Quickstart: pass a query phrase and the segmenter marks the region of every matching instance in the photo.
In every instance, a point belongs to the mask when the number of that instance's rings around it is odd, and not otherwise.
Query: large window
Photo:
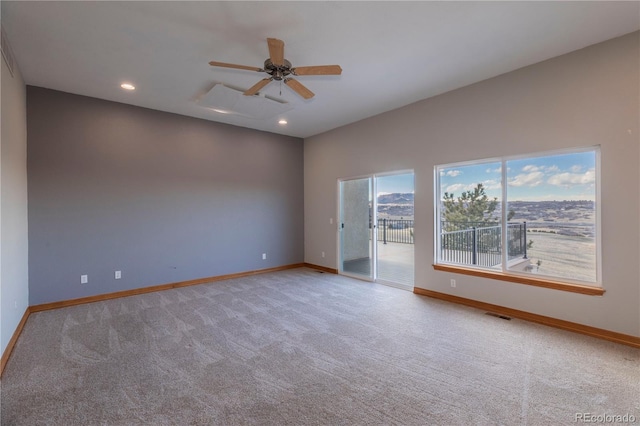
[[[589,148],[566,151],[444,165],[436,167],[436,264],[498,272],[503,276],[524,276],[536,279],[600,287],[598,233],[598,182],[599,148]]]

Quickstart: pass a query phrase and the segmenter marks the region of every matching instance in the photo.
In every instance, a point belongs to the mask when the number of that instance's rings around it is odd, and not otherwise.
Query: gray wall
[[[337,228],[328,221],[337,214],[336,180],[340,178],[407,169],[415,169],[415,232],[416,286],[423,288],[513,308],[640,337],[639,204],[640,167],[639,136],[639,33],[636,32],[435,97],[356,123],[305,140],[305,261],[332,268],[337,266],[336,244]],[[589,146],[601,144],[602,270],[604,296],[596,297],[475,277],[433,271],[434,246],[434,165],[508,155],[524,154],[564,148]],[[449,278],[457,278],[457,288],[449,287]]]
[[[272,134],[35,87],[27,87],[28,138],[30,305],[38,304],[161,284],[298,263],[303,261],[303,143],[300,139]],[[80,274],[89,275],[89,284],[80,284]],[[114,280],[114,270],[122,270],[122,280]]]
[[[1,111],[0,168],[0,353],[4,353],[8,343],[28,306],[29,291],[28,282],[28,235],[27,212],[27,145],[26,88],[19,71],[16,66],[13,77],[2,58],[1,61]]]

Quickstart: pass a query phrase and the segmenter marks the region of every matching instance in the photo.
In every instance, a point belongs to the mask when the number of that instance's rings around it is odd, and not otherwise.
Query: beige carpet
[[[410,292],[302,268],[32,314],[1,379],[1,425],[303,425],[471,425],[502,425],[575,424],[576,415],[631,415],[640,423],[640,350],[521,321],[496,318],[481,311],[414,295]]]

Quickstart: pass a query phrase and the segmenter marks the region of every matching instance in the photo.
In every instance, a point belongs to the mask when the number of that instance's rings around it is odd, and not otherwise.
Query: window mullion
[[[501,252],[502,258],[502,272],[507,272],[508,252],[507,231],[508,233],[507,218],[507,182],[506,175],[507,169],[506,164],[506,160],[502,159],[501,162],[501,182],[502,200],[501,217],[502,215],[501,224],[501,234],[502,248]]]

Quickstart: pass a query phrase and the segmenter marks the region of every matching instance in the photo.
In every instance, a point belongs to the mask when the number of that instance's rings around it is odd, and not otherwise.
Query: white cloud
[[[522,171],[527,173],[536,172],[540,170],[541,169],[537,166],[533,165],[527,165],[522,168]]]
[[[508,181],[509,186],[519,187],[523,186],[534,187],[539,185],[543,182],[544,174],[539,171],[532,171],[534,172],[520,174],[513,178]]]
[[[451,194],[453,193],[454,194],[458,192],[462,192],[467,190],[470,189],[467,184],[463,184],[459,183],[460,184],[455,184],[448,186],[445,190],[445,192],[447,192]]]
[[[583,173],[568,173],[570,172],[561,173],[551,176],[547,181],[549,184],[557,186],[566,187],[571,187],[577,185],[591,184],[595,183],[595,169],[591,169]]]
[[[445,191],[456,196],[460,196],[463,192],[476,190],[478,182],[464,184],[465,183],[461,183],[455,184],[450,185],[442,190],[443,195]],[[482,182],[481,182],[485,190],[486,194],[489,198],[497,197],[500,198],[501,181],[497,180],[487,180]]]
[[[451,177],[456,177],[463,173],[459,170],[449,170],[447,171],[446,171],[445,175]]]
[[[483,186],[487,190],[501,189],[501,181],[497,180],[487,180],[482,182]]]
[[[495,168],[496,169],[488,168],[486,169],[486,173],[501,173],[502,169],[500,165],[499,167]]]
[[[544,171],[548,173],[552,173],[559,172],[560,170],[556,165],[552,165],[552,166],[543,167]]]
[[[570,168],[570,169],[572,173],[580,173],[583,168],[583,166],[579,165],[575,165]]]

